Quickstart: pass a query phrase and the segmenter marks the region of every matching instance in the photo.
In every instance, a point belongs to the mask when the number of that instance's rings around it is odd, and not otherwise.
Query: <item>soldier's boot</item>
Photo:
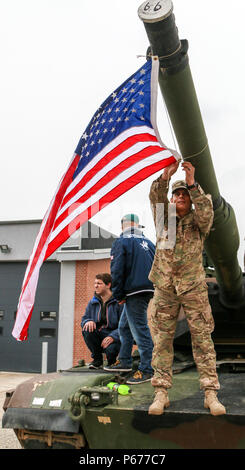
[[[168,407],[169,407],[170,404],[168,396],[167,390],[163,389],[162,390],[156,391],[154,400],[150,407],[149,406],[148,414],[153,415],[160,415],[164,413],[164,409]]]
[[[210,409],[210,413],[215,416],[226,414],[226,410],[225,408],[220,402],[217,397],[217,392],[213,390],[205,390],[205,394],[204,405],[205,408],[209,408]]]

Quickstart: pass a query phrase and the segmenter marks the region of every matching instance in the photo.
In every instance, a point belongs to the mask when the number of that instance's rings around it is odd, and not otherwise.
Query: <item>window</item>
[[[47,328],[42,328],[41,327],[39,336],[43,338],[51,338],[55,337],[55,333],[56,331],[55,329]]]
[[[40,314],[40,320],[45,321],[55,321],[57,316],[57,312],[51,311],[41,311]]]
[[[0,310],[0,320],[3,320],[4,318],[4,310]]]

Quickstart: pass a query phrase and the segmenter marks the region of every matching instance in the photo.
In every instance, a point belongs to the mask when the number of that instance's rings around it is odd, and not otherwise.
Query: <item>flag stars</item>
[[[107,105],[99,108],[90,125],[83,134],[82,149],[83,156],[88,158],[88,160],[92,158],[94,154],[101,150],[106,143],[113,139],[120,131],[121,127],[125,125],[125,129],[129,127],[133,120],[137,119],[139,125],[145,124],[149,118],[144,114],[148,109],[145,101],[146,95],[146,85],[148,88],[148,69],[144,67],[121,87],[120,92],[115,92],[110,95],[110,101],[107,102]]]

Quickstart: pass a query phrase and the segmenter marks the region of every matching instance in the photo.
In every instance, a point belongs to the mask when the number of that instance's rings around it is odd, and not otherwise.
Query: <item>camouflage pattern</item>
[[[204,241],[209,232],[213,222],[213,210],[211,196],[205,194],[200,186],[193,190],[189,191],[190,196],[195,208],[190,211],[187,215],[181,218],[177,217],[176,240],[175,244],[172,249],[164,249],[164,242],[167,242],[167,232],[166,232],[168,221],[167,219],[169,202],[167,197],[168,183],[160,177],[152,183],[150,194],[150,198],[157,235],[156,251],[154,261],[149,276],[154,285],[163,290],[175,288],[177,295],[180,295],[195,287],[205,280],[205,273],[202,261],[202,256]],[[159,221],[163,220],[165,231],[159,231]],[[160,213],[164,211],[164,216]]]
[[[151,320],[152,326],[152,335],[154,346],[152,366],[155,372],[151,383],[155,387],[171,388],[172,382],[173,342],[177,319],[182,304],[190,329],[192,341],[193,355],[200,377],[200,389],[212,389],[216,390],[220,388],[216,372],[216,355],[211,335],[214,328],[214,322],[209,302],[202,259],[204,241],[210,230],[213,220],[213,211],[211,197],[205,194],[199,185],[189,193],[194,206],[186,216],[179,218],[177,214],[176,238],[175,245],[170,249],[164,248],[164,239],[166,232],[159,233],[158,222],[159,218],[159,209],[164,206],[164,217],[160,216],[164,221],[165,231],[168,223],[166,207],[169,203],[167,198],[168,182],[159,177],[151,186],[150,197],[157,234],[157,247],[154,262],[149,277],[155,285],[155,292],[153,302],[153,311]]]
[[[186,189],[188,191],[186,182],[182,180],[177,180],[179,181],[174,182],[172,186],[172,194],[178,189]]]
[[[151,317],[151,331],[154,344],[152,363],[154,370],[154,375],[151,382],[154,387],[158,388],[170,388],[172,384],[173,343],[174,335],[181,304],[184,310],[190,330],[192,341],[193,356],[199,373],[200,383],[200,388],[218,390],[220,387],[216,371],[216,355],[211,335],[214,328],[214,322],[208,298],[207,287],[205,280],[196,287],[178,296],[173,289],[162,291],[156,288],[154,296]]]

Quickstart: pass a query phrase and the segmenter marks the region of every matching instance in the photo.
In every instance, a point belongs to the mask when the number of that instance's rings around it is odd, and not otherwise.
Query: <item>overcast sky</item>
[[[0,110],[1,128],[0,151],[1,158],[0,211],[0,220],[42,219],[48,207],[59,181],[71,158],[80,137],[97,108],[111,92],[142,65],[145,59],[136,57],[146,53],[148,42],[144,27],[136,12],[143,1],[136,0],[0,0],[0,35],[1,53]],[[221,194],[235,209],[241,242],[238,259],[243,268],[243,259],[245,227],[244,217],[245,209],[244,184],[245,164],[243,143],[245,116],[245,84],[244,26],[245,8],[243,0],[232,3],[228,0],[207,0],[203,2],[195,0],[173,0],[174,11],[180,39],[188,39],[190,65],[208,139]],[[156,174],[120,198],[92,219],[97,224],[116,233],[120,233],[120,218],[125,212],[137,212],[146,227],[145,234],[154,240],[154,228],[148,201],[149,186]],[[174,144],[159,90],[158,104],[158,126],[163,141],[172,148]],[[180,169],[176,176],[183,177]]]

